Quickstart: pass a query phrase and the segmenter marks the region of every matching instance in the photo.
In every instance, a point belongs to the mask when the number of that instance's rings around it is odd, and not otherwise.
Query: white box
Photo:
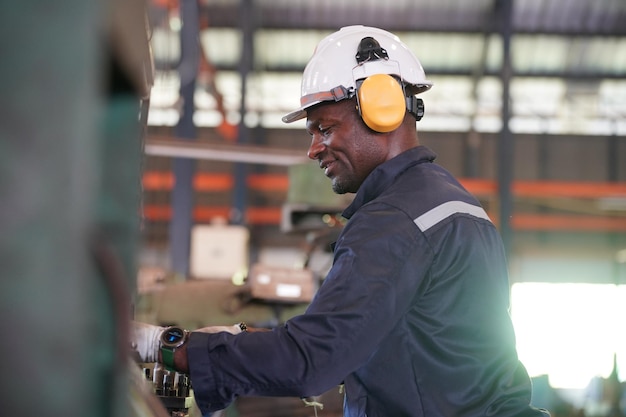
[[[190,260],[190,277],[198,279],[218,279],[231,280],[236,273],[244,273],[248,266],[249,231],[245,226],[217,224],[215,225],[197,225],[192,228],[191,235]]]

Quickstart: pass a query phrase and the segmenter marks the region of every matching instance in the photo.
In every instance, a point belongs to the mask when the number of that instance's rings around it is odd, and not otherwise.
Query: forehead
[[[307,127],[312,126],[316,126],[322,123],[326,123],[334,121],[342,121],[347,117],[349,113],[357,111],[356,110],[353,100],[344,100],[337,102],[324,102],[314,106],[307,110]]]

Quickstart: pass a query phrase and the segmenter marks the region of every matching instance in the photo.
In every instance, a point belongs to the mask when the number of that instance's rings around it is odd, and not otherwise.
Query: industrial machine
[[[143,374],[146,379],[151,382],[154,389],[154,393],[160,401],[171,417],[188,417],[190,409],[194,403],[189,376],[181,373],[167,370],[160,363],[153,366],[143,368]]]

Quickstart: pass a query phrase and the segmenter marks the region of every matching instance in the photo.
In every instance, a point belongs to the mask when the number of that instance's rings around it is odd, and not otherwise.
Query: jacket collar
[[[351,204],[343,211],[342,216],[348,219],[360,208],[380,195],[385,190],[391,186],[397,177],[410,167],[421,163],[434,161],[436,154],[431,150],[424,146],[417,146],[402,153],[376,167],[366,178],[357,192]]]

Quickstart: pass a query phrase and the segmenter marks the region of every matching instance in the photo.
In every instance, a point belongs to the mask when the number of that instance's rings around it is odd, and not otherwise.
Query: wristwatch
[[[170,371],[175,371],[174,362],[174,352],[188,340],[189,333],[188,331],[176,326],[172,326],[165,329],[160,336],[160,347],[163,365]]]

